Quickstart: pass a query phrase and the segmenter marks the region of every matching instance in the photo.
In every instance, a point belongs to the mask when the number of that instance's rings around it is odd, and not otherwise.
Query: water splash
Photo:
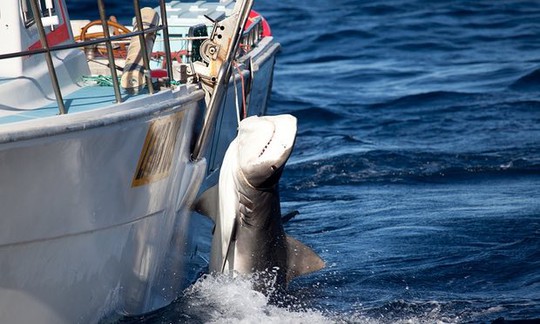
[[[259,284],[261,276],[256,274],[251,276],[239,276],[234,278],[227,275],[204,275],[198,281],[185,291],[182,301],[183,314],[186,319],[193,319],[206,323],[308,323],[312,324],[323,323],[333,323],[334,321],[324,316],[321,312],[306,308],[302,305],[296,304],[291,296],[284,296],[277,302],[272,302],[271,298],[253,289],[255,283]],[[263,280],[265,285],[271,286],[273,280],[267,276]]]
[[[386,303],[383,307],[375,307],[359,304],[346,312],[337,312],[322,308],[319,305],[316,309],[301,301],[302,297],[280,292],[278,299],[273,292],[268,296],[254,289],[255,285],[273,286],[272,276],[266,273],[247,276],[239,276],[235,277],[219,274],[204,275],[194,284],[185,291],[178,308],[174,312],[176,316],[181,315],[177,323],[268,323],[315,324],[338,323],[379,324],[396,323],[459,323],[471,317],[471,314],[457,312],[455,308],[460,308],[452,302],[448,303],[433,301],[423,301],[409,302],[401,300]]]

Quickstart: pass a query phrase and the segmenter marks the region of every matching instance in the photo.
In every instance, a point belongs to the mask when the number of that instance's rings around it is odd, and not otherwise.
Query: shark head
[[[246,181],[253,187],[257,188],[266,187],[270,187],[277,184],[284,166],[290,156],[296,138],[297,126],[296,118],[291,115],[281,115],[277,116],[252,116],[241,121],[238,132],[238,161],[240,169]]]

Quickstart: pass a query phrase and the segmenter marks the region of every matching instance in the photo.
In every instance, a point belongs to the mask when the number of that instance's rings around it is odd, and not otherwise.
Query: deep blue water
[[[255,8],[265,15],[282,47],[276,67],[270,114],[291,113],[299,118],[298,140],[281,182],[283,209],[301,211],[286,227],[286,232],[310,245],[327,261],[327,269],[291,282],[288,299],[278,308],[250,289],[249,282],[210,277],[203,279],[186,291],[184,298],[165,310],[141,321],[151,323],[187,322],[390,323],[488,323],[502,317],[508,320],[540,318],[540,1],[460,1],[256,0]],[[93,1],[74,1],[81,13]],[[127,21],[119,5],[110,12]]]

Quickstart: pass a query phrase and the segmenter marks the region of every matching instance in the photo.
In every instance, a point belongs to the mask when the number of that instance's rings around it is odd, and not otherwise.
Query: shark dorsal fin
[[[200,195],[194,207],[195,211],[210,218],[215,222],[219,212],[219,190],[218,185],[214,185],[214,186],[208,189]]]
[[[320,270],[325,267],[325,263],[312,249],[295,239],[289,236],[286,236],[287,244],[287,254],[288,260],[287,282],[298,276]]]

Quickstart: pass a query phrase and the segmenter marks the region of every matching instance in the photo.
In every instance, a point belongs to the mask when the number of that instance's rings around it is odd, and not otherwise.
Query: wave
[[[436,51],[447,53],[457,51],[462,51],[468,48],[465,46],[458,45],[448,41],[443,41],[439,40],[435,41],[426,41],[420,42],[415,41],[413,42],[399,42],[392,47],[397,50],[416,52],[426,52],[424,51],[438,52]]]
[[[262,284],[272,286],[271,277],[264,274],[258,274],[234,277],[223,274],[205,275],[183,292],[183,296],[170,306],[156,312],[139,317],[127,318],[120,321],[122,323],[204,323],[300,323],[319,324],[334,323],[331,319],[325,316],[322,312],[309,308],[292,295],[283,295],[279,301],[275,302],[269,297],[253,289],[254,285],[261,284],[260,276],[264,277]]]
[[[308,123],[315,123],[320,125],[322,120],[326,124],[346,119],[346,116],[339,114],[328,109],[322,108],[318,108],[314,107],[316,108],[311,108],[295,110],[290,112],[299,119],[299,122],[304,124]]]
[[[362,6],[362,10],[366,12],[367,14],[372,15],[386,15],[400,13],[403,9],[397,6],[393,6],[386,4],[377,4],[367,3]],[[353,1],[356,3],[359,3],[355,0]]]
[[[511,301],[498,306],[493,306],[485,305],[486,301],[482,300],[478,300],[474,302],[460,300],[443,302],[434,300],[414,300],[410,301],[398,299],[384,304],[383,306],[370,308],[364,306],[361,312],[365,314],[361,316],[357,315],[350,321],[354,323],[375,323],[379,324],[390,323],[402,324],[407,323],[481,323],[504,324],[527,324],[537,323],[538,319],[505,319],[499,315],[512,309],[519,305],[523,307],[527,307],[527,301],[521,300]]]
[[[352,273],[342,277],[327,271],[327,276],[319,276],[321,280],[312,282],[311,286],[293,283],[290,289],[276,302],[252,288],[257,281],[258,275],[233,277],[226,275],[205,275],[183,292],[183,296],[171,305],[155,312],[141,316],[121,318],[118,322],[123,324],[148,323],[278,323],[305,324],[354,323],[376,324],[399,323],[460,323],[466,321],[495,320],[501,313],[526,304],[524,300],[512,300],[498,307],[491,307],[485,300],[469,301],[456,300],[445,301],[412,299],[408,300],[397,298],[373,305],[369,302],[355,304],[348,310],[333,310],[340,307],[343,300],[315,305],[314,301],[322,291],[331,290],[339,294],[344,280],[354,280],[356,274]]]
[[[540,159],[534,157],[535,152],[526,152],[534,156],[529,158],[517,155],[513,152],[491,154],[487,153],[453,153],[398,151],[373,150],[364,152],[348,153],[331,156],[313,156],[298,163],[292,163],[288,165],[286,175],[288,179],[282,182],[289,188],[299,189],[307,187],[347,185],[365,183],[406,183],[429,182],[443,182],[484,178],[504,177],[526,175],[540,176]]]
[[[350,53],[341,53],[343,52],[335,53],[329,53],[313,52],[311,56],[304,55],[297,57],[296,60],[289,60],[288,63],[291,64],[300,64],[308,62],[311,64],[318,63],[336,63],[346,61],[356,61],[361,59],[365,57],[365,54],[361,53],[354,52]],[[358,76],[358,71],[350,71],[357,79]]]
[[[529,90],[537,92],[540,87],[540,69],[537,69],[521,77],[517,80],[511,84],[509,88],[513,90],[524,90],[522,91]]]
[[[485,94],[450,91],[432,91],[430,92],[426,92],[408,95],[387,101],[369,105],[368,108],[376,109],[381,108],[399,108],[399,109],[412,107],[425,106],[433,107],[435,105],[440,105],[444,104],[451,105],[455,105],[460,102],[471,102],[481,97],[485,97]]]
[[[299,126],[298,128],[299,134],[304,134],[312,132],[317,132],[320,125],[322,124],[328,126],[328,125],[349,119],[345,112],[335,111],[331,109],[317,106],[309,101],[296,98],[287,98],[284,96],[274,95],[270,102],[274,108],[271,114],[287,113],[297,117]]]
[[[356,29],[331,29],[331,32],[327,32],[319,34],[313,41],[329,45],[330,47],[330,43],[334,45],[337,43],[347,43],[351,41],[357,42],[363,39],[370,39],[375,37],[375,35],[371,33],[364,31]]]
[[[288,98],[284,95],[280,93],[275,90],[272,90],[272,95],[270,99],[270,105],[279,107],[283,107],[286,111],[290,111],[292,107],[299,109],[308,109],[313,106],[309,101],[296,98]]]

